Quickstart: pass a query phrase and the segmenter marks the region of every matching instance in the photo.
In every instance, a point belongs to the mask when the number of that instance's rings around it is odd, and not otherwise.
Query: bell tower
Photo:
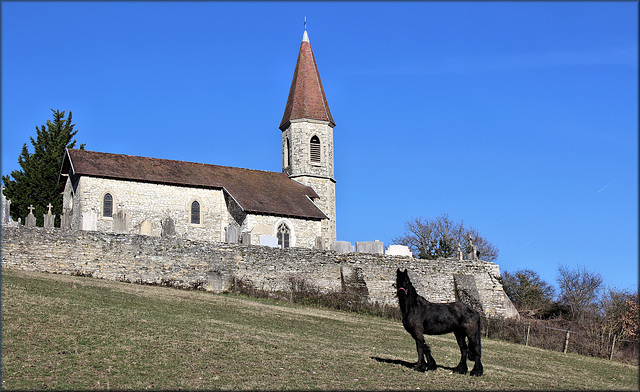
[[[320,196],[314,201],[329,219],[322,221],[322,236],[327,247],[336,240],[336,219],[333,138],[333,129],[335,124],[331,115],[307,33],[305,20],[305,28],[283,117],[279,127],[282,132],[283,170],[290,178],[310,187]]]

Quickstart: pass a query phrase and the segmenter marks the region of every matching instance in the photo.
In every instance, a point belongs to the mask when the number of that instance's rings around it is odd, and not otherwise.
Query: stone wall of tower
[[[283,147],[283,172],[287,173],[291,178],[303,184],[311,187],[319,195],[319,199],[314,200],[316,204],[330,219],[322,221],[321,235],[325,241],[325,247],[329,247],[332,242],[336,241],[336,213],[333,145],[333,129],[327,122],[304,119],[302,120],[292,120],[290,125],[283,133],[282,143]],[[320,162],[313,162],[311,158],[310,143],[313,136],[317,136],[320,141]]]
[[[326,250],[337,239],[336,230],[336,214],[335,191],[335,183],[328,179],[306,176],[296,177],[293,179],[303,184],[312,187],[320,197],[314,201],[316,204],[329,218],[321,221],[321,236],[323,237]]]
[[[333,129],[325,122],[303,119],[305,120],[292,120],[290,125],[283,133],[283,171],[292,177],[301,176],[316,176],[331,179],[333,179],[334,175],[333,138]],[[320,140],[320,162],[312,162],[310,156],[310,141],[313,136],[317,136]],[[290,159],[287,158],[287,138],[289,141]]]

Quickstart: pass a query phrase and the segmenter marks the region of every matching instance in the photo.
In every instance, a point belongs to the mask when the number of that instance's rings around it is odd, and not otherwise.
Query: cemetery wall
[[[500,275],[498,264],[483,261],[455,260],[419,261],[411,257],[361,253],[341,253],[301,248],[281,249],[255,245],[243,245],[137,235],[21,226],[2,228],[2,267],[54,273],[78,275],[132,283],[155,284],[220,292],[230,289],[235,279],[252,282],[255,287],[266,290],[291,290],[293,280],[303,280],[319,288],[321,292],[359,292],[364,300],[396,306],[394,285],[396,268],[408,268],[419,293],[434,302],[445,302],[471,298],[479,304],[486,315],[502,317],[510,315],[509,302],[498,279]]]

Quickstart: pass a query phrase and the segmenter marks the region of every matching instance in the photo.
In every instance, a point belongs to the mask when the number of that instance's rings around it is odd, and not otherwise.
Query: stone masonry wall
[[[395,272],[397,268],[407,268],[419,293],[434,302],[447,302],[456,300],[456,282],[471,282],[485,314],[500,317],[506,316],[508,304],[498,277],[500,268],[494,263],[451,260],[425,261],[407,257],[357,253],[340,254],[332,251],[319,251],[301,248],[280,249],[254,245],[250,246],[137,235],[20,226],[2,228],[2,267],[63,274],[73,274],[118,281],[168,285],[183,288],[193,288],[216,292],[228,290],[235,278],[250,281],[258,288],[266,290],[291,290],[291,277],[303,278],[318,287],[322,292],[358,290],[368,301],[396,306]]]

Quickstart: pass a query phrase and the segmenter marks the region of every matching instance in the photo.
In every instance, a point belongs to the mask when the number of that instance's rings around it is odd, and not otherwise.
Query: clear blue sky
[[[583,266],[602,275],[606,284],[636,291],[638,274],[638,8],[637,2],[273,2],[2,2],[2,174],[18,169],[17,160],[21,147],[51,115],[50,108],[72,111],[78,139],[88,150],[208,163],[272,171],[281,171],[281,133],[279,129],[307,16],[308,33],[336,125],[334,132],[338,240],[352,241],[382,240],[387,245],[404,231],[404,223],[413,217],[433,218],[443,213],[477,230],[500,250],[498,262],[502,270],[532,269],[554,285],[558,265]]]

